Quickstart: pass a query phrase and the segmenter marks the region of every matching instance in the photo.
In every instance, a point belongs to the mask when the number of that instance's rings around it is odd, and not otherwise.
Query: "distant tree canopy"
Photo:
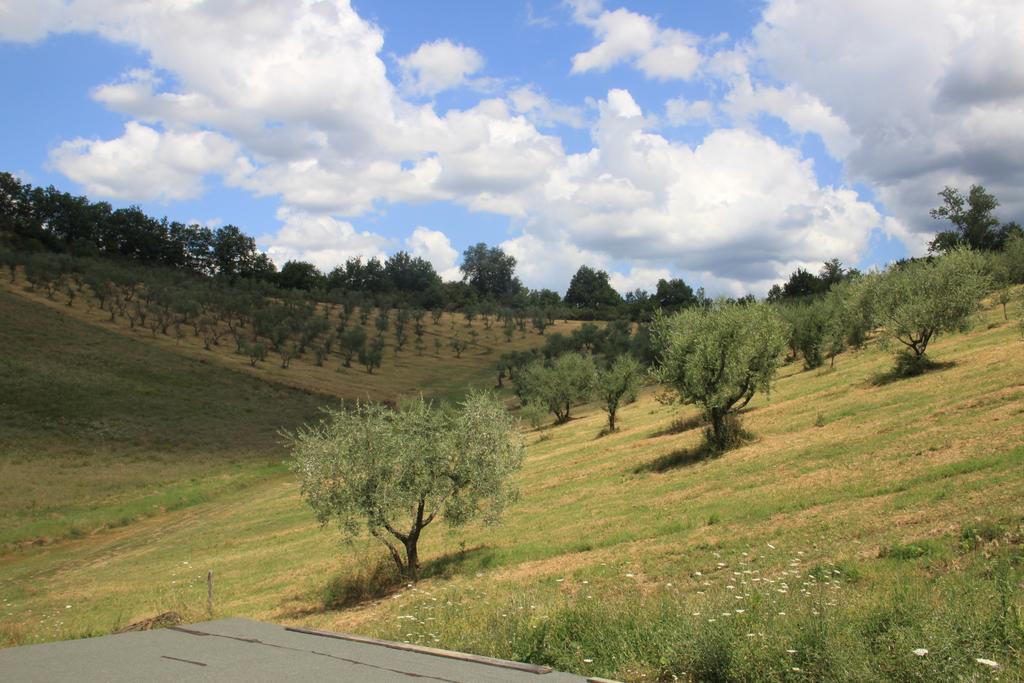
[[[516,259],[498,247],[489,247],[483,243],[477,243],[464,251],[460,269],[463,274],[463,281],[468,284],[475,290],[479,297],[499,300],[511,297],[518,293],[522,286],[515,274]]]
[[[817,275],[799,267],[793,272],[787,282],[782,285],[773,285],[768,294],[768,300],[773,302],[792,300],[823,295],[838,283],[857,277],[861,273],[856,269],[847,269],[839,259],[832,259],[825,262]]]
[[[85,197],[76,197],[51,187],[37,188],[22,182],[10,173],[0,173],[0,238],[19,251],[48,251],[67,252],[80,256],[110,256],[141,263],[185,269],[204,275],[219,275],[227,277],[272,278],[277,271],[268,257],[257,249],[254,239],[242,233],[239,228],[229,225],[215,230],[202,226],[152,218],[135,206],[115,210],[106,202],[91,202]]]
[[[654,297],[658,307],[664,310],[673,311],[692,306],[699,305],[701,297],[694,293],[694,290],[681,279],[676,278],[668,280],[662,279],[658,280]]]
[[[309,291],[323,288],[327,280],[320,271],[311,263],[299,261],[288,261],[282,267],[277,279],[278,285],[283,288],[290,289],[299,289]]]
[[[1020,225],[1014,222],[1003,224],[995,217],[994,212],[999,205],[998,200],[981,185],[972,185],[966,196],[958,189],[947,186],[939,194],[943,201],[942,205],[930,211],[931,218],[938,220],[947,220],[953,224],[953,229],[939,232],[929,244],[929,252],[934,253],[947,253],[959,247],[966,247],[983,251],[1001,251],[1011,237],[1024,235]]]
[[[612,308],[622,303],[622,297],[610,285],[608,272],[582,265],[572,277],[563,302],[568,306],[579,309],[587,308],[591,309]]]

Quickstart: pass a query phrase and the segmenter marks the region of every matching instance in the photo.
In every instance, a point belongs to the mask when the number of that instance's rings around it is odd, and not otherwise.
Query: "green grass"
[[[0,348],[4,349],[0,379],[0,545],[39,542],[86,534],[100,528],[124,525],[164,511],[191,506],[282,472],[286,451],[276,431],[313,419],[328,398],[271,384],[113,334],[0,290]]]
[[[217,576],[216,616],[238,615],[316,628],[345,631],[551,664],[577,672],[631,680],[1018,680],[1024,675],[1021,584],[1024,580],[1024,446],[1024,358],[1017,328],[991,309],[971,334],[941,337],[929,352],[950,367],[882,385],[872,380],[892,367],[892,355],[873,348],[838,356],[834,370],[803,371],[797,363],[784,368],[770,397],[757,397],[743,418],[755,441],[713,459],[679,459],[675,467],[649,468],[650,463],[699,447],[702,428],[692,408],[659,405],[651,392],[621,411],[621,431],[598,438],[605,416],[593,407],[581,409],[567,425],[528,432],[529,458],[518,480],[523,496],[498,528],[428,529],[421,542],[425,579],[412,588],[396,582],[372,538],[342,545],[334,528],[318,529],[288,473],[268,468],[243,487],[219,490],[187,507],[47,546],[23,548],[0,556],[0,643],[17,644],[105,633],[128,622],[172,609],[196,620],[205,618],[205,571],[212,567]],[[976,662],[977,657],[1000,662],[996,671]]]

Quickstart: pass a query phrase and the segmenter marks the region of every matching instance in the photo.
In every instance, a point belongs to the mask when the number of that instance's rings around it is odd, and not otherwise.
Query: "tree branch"
[[[401,556],[396,547],[376,528],[371,526],[370,529],[371,534],[383,543],[388,549],[392,557],[399,569],[400,573],[405,573],[405,568]]]

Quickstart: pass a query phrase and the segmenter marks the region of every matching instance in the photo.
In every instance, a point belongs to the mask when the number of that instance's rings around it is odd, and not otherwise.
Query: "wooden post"
[[[213,613],[213,593],[214,589],[213,578],[213,571],[210,569],[207,576],[208,591],[207,600],[207,608],[208,616],[212,617]]]

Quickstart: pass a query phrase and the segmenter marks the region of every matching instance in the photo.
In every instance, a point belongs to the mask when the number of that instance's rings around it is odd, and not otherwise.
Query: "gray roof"
[[[250,620],[233,618],[165,629],[117,634],[94,638],[26,646],[0,650],[0,679],[7,681],[159,681],[206,680],[251,682],[287,679],[357,681],[371,683],[387,681],[515,682],[550,683],[582,683],[588,679],[538,666],[324,632],[295,629]]]

